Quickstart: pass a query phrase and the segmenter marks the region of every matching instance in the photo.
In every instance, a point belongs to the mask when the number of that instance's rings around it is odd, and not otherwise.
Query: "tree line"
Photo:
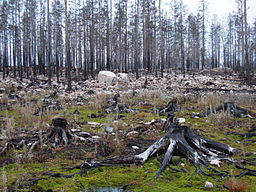
[[[35,80],[39,74],[47,76],[50,85],[52,77],[56,76],[58,81],[64,75],[67,79],[71,90],[71,80],[78,76],[85,79],[90,77],[94,78],[96,73],[100,70],[110,70],[122,72],[134,72],[138,78],[142,69],[161,77],[163,77],[163,73],[169,69],[179,69],[185,72],[189,70],[198,70],[223,66],[231,68],[237,71],[244,71],[249,77],[256,66],[256,21],[252,24],[247,24],[247,0],[237,0],[237,9],[229,15],[224,23],[219,22],[216,16],[210,19],[206,0],[199,0],[198,9],[195,13],[190,13],[182,0],[173,0],[167,5],[161,0],[59,0],[1,0],[0,5],[0,68],[4,78],[11,74],[21,80],[25,77]]]

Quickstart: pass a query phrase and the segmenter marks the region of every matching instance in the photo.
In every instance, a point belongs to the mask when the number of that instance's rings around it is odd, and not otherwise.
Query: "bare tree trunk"
[[[65,0],[65,37],[66,53],[66,66],[67,78],[67,82],[68,86],[67,87],[67,91],[71,91],[72,90],[71,81],[71,59],[70,50],[69,33],[69,24],[68,13],[67,0]]]
[[[247,84],[250,85],[251,85],[251,73],[250,75],[251,67],[249,62],[248,47],[248,32],[247,15],[247,8],[246,1],[248,0],[244,0],[244,40],[245,40],[244,44],[245,48],[244,46],[245,54],[245,62],[246,72]]]

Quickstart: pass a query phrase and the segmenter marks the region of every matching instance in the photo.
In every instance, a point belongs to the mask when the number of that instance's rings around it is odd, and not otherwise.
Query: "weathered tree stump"
[[[173,117],[170,114],[165,125],[165,130],[167,130],[166,134],[149,147],[142,153],[135,156],[138,159],[143,163],[146,162],[149,157],[153,155],[160,150],[163,146],[168,145],[167,149],[162,162],[160,169],[155,177],[157,178],[164,170],[168,164],[173,154],[178,154],[190,160],[194,165],[196,167],[197,173],[202,173],[207,174],[201,170],[201,166],[207,167],[208,163],[213,162],[218,162],[223,159],[227,160],[233,154],[239,150],[233,148],[229,146],[207,138],[198,134],[198,133],[186,126],[179,125],[172,122]]]
[[[41,132],[32,132],[30,137],[28,137],[21,139],[15,139],[7,140],[3,147],[0,147],[0,155],[3,154],[12,148],[19,149],[23,147],[23,146],[27,146],[29,150],[29,155],[32,155],[33,151],[39,146],[46,144],[54,148],[57,146],[65,146],[65,147],[74,142],[74,143],[78,141],[83,142],[97,142],[93,139],[91,134],[84,132],[80,131],[76,132],[72,132],[67,126],[68,124],[66,119],[62,118],[54,118],[53,120],[52,118],[52,123],[49,129]],[[16,136],[19,137],[19,135]]]
[[[254,118],[256,117],[256,113],[253,112],[243,108],[236,105],[232,102],[226,102],[221,105],[213,109],[207,109],[206,111],[201,113],[196,116],[201,117],[206,117],[211,114],[214,113],[216,113],[222,111],[226,112],[226,113],[234,115],[236,117],[247,117]]]
[[[69,144],[70,140],[72,137],[72,135],[68,129],[66,129],[67,125],[67,120],[63,118],[55,118],[51,120],[53,121],[52,122],[51,129],[48,134],[47,133],[44,137],[45,140],[49,142],[50,140],[52,143],[59,144],[64,144],[66,147]]]

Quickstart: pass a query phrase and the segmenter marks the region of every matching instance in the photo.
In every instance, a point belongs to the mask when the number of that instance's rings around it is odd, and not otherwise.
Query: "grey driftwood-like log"
[[[236,105],[232,102],[226,102],[221,105],[213,109],[208,109],[204,112],[198,114],[197,116],[200,117],[206,117],[211,114],[213,113],[217,113],[218,112],[223,111],[227,113],[235,116],[236,117],[245,117],[254,118],[256,117],[256,113],[253,112],[244,108],[240,107]]]

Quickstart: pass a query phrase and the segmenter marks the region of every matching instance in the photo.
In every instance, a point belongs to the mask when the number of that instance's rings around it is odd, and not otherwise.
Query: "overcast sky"
[[[236,0],[208,0],[208,9],[210,13],[209,17],[210,16],[217,14],[219,19],[222,20],[226,18],[227,18],[228,14],[233,12],[237,10],[237,7]],[[255,21],[256,17],[256,0],[248,0],[247,3],[248,8],[249,6],[248,15],[248,19],[249,23],[251,23]],[[197,10],[199,0],[183,0],[184,4],[186,4],[188,9],[193,12]],[[170,0],[164,0],[162,1],[168,2],[172,1]]]

